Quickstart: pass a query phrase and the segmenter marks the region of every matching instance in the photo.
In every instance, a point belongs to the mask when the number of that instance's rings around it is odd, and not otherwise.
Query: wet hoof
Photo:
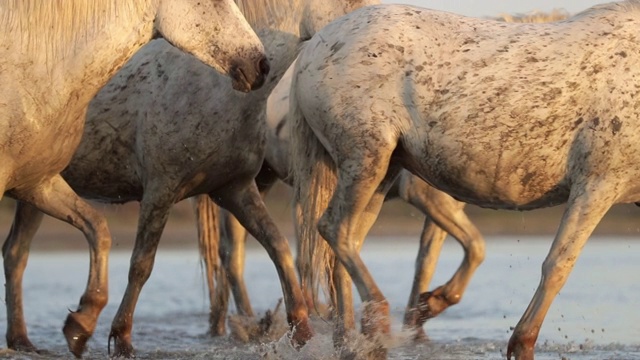
[[[310,325],[308,319],[304,319],[297,322],[294,326],[292,330],[292,341],[295,348],[300,348],[306,344],[313,336],[314,334],[313,330]]]
[[[209,321],[209,333],[211,337],[217,337],[226,335],[226,324],[224,316],[214,315],[211,313]]]
[[[427,343],[429,340],[423,327],[424,321],[420,321],[419,316],[419,312],[417,308],[411,308],[406,311],[404,321],[403,327],[403,331],[413,332],[413,338],[412,340],[416,343]]]
[[[91,336],[93,332],[82,322],[86,322],[81,313],[77,312],[72,312],[68,315],[63,328],[63,332],[67,342],[69,350],[73,353],[76,358],[80,358],[85,350],[87,342]]]
[[[114,334],[113,329],[109,335],[108,342],[108,353],[110,358],[134,358],[135,356],[133,347],[130,341],[122,338]],[[113,354],[111,351],[111,345],[113,339],[114,349]]]
[[[26,337],[16,337],[10,338],[12,339],[7,338],[7,347],[12,350],[20,352],[35,353],[39,353],[36,347],[31,343],[29,339],[25,336]]]
[[[367,359],[372,360],[383,360],[387,358],[387,350],[382,341],[384,336],[389,334],[391,329],[390,320],[390,313],[388,301],[383,301],[381,302],[371,302],[364,305],[361,321],[361,325],[362,333],[375,343],[376,345],[367,355]]]
[[[414,328],[413,342],[417,344],[425,344],[429,342],[429,339],[425,331],[421,325],[420,327]]]
[[[507,353],[507,359],[509,360],[513,358],[516,360],[534,360],[534,346],[535,340],[520,338],[514,333],[510,339],[508,344]]]
[[[418,311],[418,317],[417,326],[421,326],[428,320],[437,316],[445,310],[452,304],[446,297],[439,288],[431,292],[426,292],[419,295],[418,303],[417,307]]]

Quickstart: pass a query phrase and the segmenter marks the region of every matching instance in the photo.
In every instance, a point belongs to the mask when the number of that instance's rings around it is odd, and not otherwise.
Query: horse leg
[[[346,337],[350,331],[355,331],[355,316],[353,303],[352,286],[352,282],[348,273],[344,267],[340,262],[336,262],[334,266],[333,278],[336,295],[335,306],[336,304],[337,314],[334,327],[333,341],[336,348],[343,348]],[[389,189],[396,181],[397,176],[401,169],[398,167],[390,167],[384,178],[371,198],[359,220],[359,224],[356,229],[358,232],[353,238],[360,240],[356,245],[357,252],[360,252],[367,234],[377,219]],[[352,354],[346,354],[347,356],[355,356]]]
[[[43,213],[36,208],[21,201],[17,201],[14,220],[7,238],[2,248],[3,254],[5,278],[5,295],[7,311],[7,327],[6,340],[8,348],[18,351],[37,352],[35,347],[28,338],[26,324],[24,317],[22,295],[22,279],[27,264],[30,245],[33,238],[42,221]]]
[[[605,184],[591,184],[583,189],[573,188],[558,231],[547,256],[543,263],[540,283],[527,309],[516,326],[508,344],[507,359],[511,359],[513,354],[516,360],[534,360],[534,347],[545,316],[555,297],[565,283],[580,253],[591,233],[614,202],[616,194],[615,188],[618,184],[614,182],[603,186],[597,186]]]
[[[247,234],[246,230],[234,216],[225,209],[220,209],[222,232],[220,254],[223,266],[227,274],[228,278],[234,298],[236,309],[240,315],[253,317],[254,313],[251,306],[246,285],[244,281],[245,249]],[[274,172],[264,163],[256,178],[256,184],[263,199],[277,180]],[[227,307],[226,303],[223,310],[222,308],[218,311],[226,313]]]
[[[417,309],[418,315],[415,326],[421,328],[424,322],[428,319],[436,316],[450,306],[459,303],[466,288],[474,272],[484,259],[485,253],[485,245],[481,234],[464,213],[464,204],[457,201],[448,195],[431,187],[421,180],[415,179],[410,192],[411,203],[429,216],[445,233],[440,232],[439,237],[432,240],[431,244],[426,246],[417,259],[416,271],[423,271],[424,280],[423,287],[415,290],[419,290]],[[450,234],[460,243],[464,250],[464,257],[461,264],[453,276],[445,285],[441,286],[430,292],[426,292],[428,284],[433,274],[446,232]],[[409,312],[416,308],[408,308]],[[415,279],[421,278],[416,274]],[[412,292],[412,297],[417,295]],[[416,301],[416,297],[410,300]],[[429,243],[423,239],[423,242]]]
[[[65,322],[63,330],[69,349],[76,357],[80,357],[84,351],[87,342],[95,329],[98,317],[108,300],[108,258],[111,245],[111,238],[105,218],[77,195],[73,191],[59,174],[29,190],[14,191],[16,198],[29,203],[48,215],[69,223],[83,232],[89,245],[90,255],[90,266],[87,286],[81,298],[77,311],[71,311]]]
[[[255,316],[251,306],[246,285],[244,281],[245,249],[247,234],[245,229],[234,216],[224,209],[221,209],[221,219],[223,232],[220,252],[223,266],[226,271],[238,314],[245,316]]]
[[[209,331],[212,336],[220,336],[226,334],[225,319],[226,321],[226,311],[228,299],[228,286],[224,272],[219,262],[220,234],[220,230],[218,226],[219,216],[219,209],[207,195],[198,195],[192,198],[195,212],[199,246],[198,247],[205,272],[206,280],[209,292],[210,309],[209,326]]]
[[[308,312],[296,275],[291,251],[286,239],[280,232],[275,223],[269,215],[253,179],[245,184],[235,183],[209,194],[218,204],[231,212],[238,220],[263,246],[274,263],[280,279],[287,311],[287,319],[293,332],[292,339],[298,345],[303,345],[312,337],[313,333],[309,323]]]
[[[382,195],[379,200],[374,199],[386,177],[390,158],[392,151],[385,152],[384,146],[378,146],[375,152],[368,151],[365,156],[347,159],[338,165],[338,184],[326,210],[318,222],[318,229],[321,235],[328,243],[354,282],[364,305],[361,323],[362,333],[375,341],[378,336],[390,333],[389,304],[380,290],[360,257],[358,249],[364,240],[368,227],[360,226],[373,221],[377,215],[377,211],[366,212],[368,207],[379,208],[384,198]],[[386,358],[387,350],[380,346],[370,355],[374,358]],[[348,310],[343,305],[343,311]]]
[[[418,309],[419,295],[427,291],[431,280],[434,273],[441,250],[447,235],[448,234],[435,224],[431,219],[426,217],[420,239],[420,244],[415,263],[415,272],[411,291],[405,313],[403,323],[405,329],[409,329],[415,332],[414,340],[422,340],[427,338],[423,328],[423,323],[420,319]]]
[[[175,200],[173,194],[165,194],[147,188],[141,202],[138,226],[133,252],[131,258],[127,286],[118,310],[113,320],[108,342],[110,351],[111,340],[114,339],[114,357],[134,357],[131,339],[131,333],[133,325],[133,316],[138,298],[143,286],[151,274],[159,241],[169,215],[170,209]]]

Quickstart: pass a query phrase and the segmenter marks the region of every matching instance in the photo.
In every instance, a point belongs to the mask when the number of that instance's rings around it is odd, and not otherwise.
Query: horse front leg
[[[28,338],[23,309],[23,293],[22,286],[23,276],[27,263],[31,241],[40,225],[44,214],[36,208],[22,201],[17,201],[14,220],[7,238],[2,248],[4,265],[5,281],[5,295],[7,311],[7,325],[6,340],[8,348],[18,351],[31,352],[37,352],[36,348]]]
[[[295,271],[292,254],[286,239],[280,232],[275,223],[270,217],[254,181],[252,180],[246,184],[236,183],[218,190],[210,194],[217,203],[231,212],[238,220],[263,246],[274,263],[279,276],[284,295],[285,304],[287,309],[287,319],[293,332],[292,339],[298,345],[303,345],[314,335],[309,322],[308,311]]]
[[[159,241],[169,215],[170,209],[175,199],[173,194],[165,194],[147,188],[141,202],[138,226],[133,252],[131,258],[127,286],[121,302],[112,324],[108,342],[110,353],[111,340],[114,340],[114,353],[109,355],[117,357],[125,357],[129,358],[134,356],[134,350],[132,345],[131,336],[133,324],[133,317],[137,301],[141,290],[151,274]]]
[[[542,276],[538,287],[527,309],[516,326],[508,344],[507,359],[511,359],[513,355],[516,360],[533,360],[535,343],[537,339],[546,314],[553,300],[565,283],[591,233],[614,202],[616,193],[615,183],[614,186],[592,186],[579,192],[574,188],[562,219],[561,224],[547,256],[542,265]]]
[[[32,189],[15,192],[18,199],[29,203],[51,216],[69,223],[83,232],[89,245],[90,255],[90,266],[87,286],[82,296],[77,310],[70,312],[65,322],[63,330],[69,349],[76,357],[80,357],[84,351],[88,340],[94,332],[98,317],[108,300],[108,258],[111,245],[111,238],[105,218],[77,195],[73,191],[59,174]]]
[[[250,302],[247,289],[244,281],[245,249],[247,232],[235,216],[224,209],[220,210],[223,231],[221,241],[220,255],[222,259],[222,263],[228,278],[238,314],[251,317],[254,315]]]
[[[459,303],[474,273],[484,259],[485,253],[485,243],[479,231],[468,218],[464,212],[464,204],[457,201],[448,195],[433,188],[418,178],[414,178],[411,183],[411,189],[405,193],[409,194],[409,202],[419,209],[434,221],[435,225],[447,233],[428,229],[433,239],[421,239],[422,246],[416,263],[416,274],[410,301],[417,301],[416,308],[409,307],[407,311],[417,311],[415,327],[421,328],[425,321],[436,316],[452,305]],[[462,246],[464,251],[463,261],[450,280],[444,285],[437,287],[434,291],[427,292],[427,286],[433,275],[437,261],[446,233],[452,235]],[[415,282],[423,278],[420,286]],[[423,237],[430,235],[423,233]],[[413,291],[419,291],[418,295]]]

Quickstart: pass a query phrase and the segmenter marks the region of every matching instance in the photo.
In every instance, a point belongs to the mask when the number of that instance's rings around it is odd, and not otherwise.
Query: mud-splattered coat
[[[363,313],[363,333],[372,334],[389,332],[388,304],[356,251],[379,211],[384,193],[403,167],[461,201],[485,207],[523,210],[568,203],[562,223],[543,267],[540,286],[512,335],[506,356],[532,360],[534,344],[548,308],[569,275],[584,244],[604,214],[615,203],[640,201],[640,148],[639,137],[640,45],[637,35],[640,28],[640,2],[633,0],[597,6],[566,20],[547,24],[510,24],[401,5],[383,5],[362,9],[327,26],[310,41],[298,59],[292,87],[291,109],[295,194],[306,210],[301,232],[312,235],[315,225],[355,282],[363,302],[368,302]],[[337,173],[337,184],[330,183]]]

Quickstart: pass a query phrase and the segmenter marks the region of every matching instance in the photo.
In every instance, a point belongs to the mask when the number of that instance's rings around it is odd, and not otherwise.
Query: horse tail
[[[298,241],[298,269],[300,273],[302,289],[310,290],[312,299],[318,299],[318,289],[322,287],[327,298],[333,300],[333,265],[335,261],[335,256],[329,245],[320,235],[317,228],[318,221],[327,208],[337,183],[336,168],[332,159],[307,122],[299,105],[296,88],[297,84],[297,79],[294,75],[291,86],[289,116],[291,131],[290,155],[291,153],[290,176],[293,181],[295,210],[296,214],[296,230]]]
[[[198,246],[202,269],[205,274],[206,282],[208,289],[211,314],[215,304],[222,304],[226,302],[226,298],[228,291],[227,289],[228,285],[225,272],[219,261],[219,245],[220,241],[219,216],[219,207],[206,195],[199,195],[193,198],[193,205],[195,210],[198,239]],[[214,320],[210,319],[211,330],[215,332],[215,328],[219,324],[213,324]]]

